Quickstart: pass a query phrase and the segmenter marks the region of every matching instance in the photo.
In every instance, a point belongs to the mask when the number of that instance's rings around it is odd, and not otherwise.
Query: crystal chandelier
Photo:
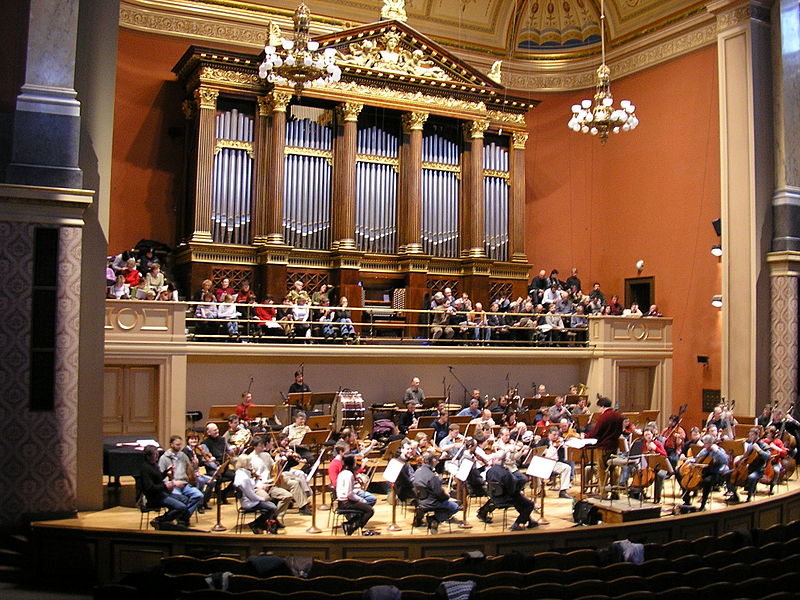
[[[334,81],[339,81],[341,77],[341,70],[335,62],[336,49],[327,47],[323,52],[319,52],[319,42],[309,39],[309,29],[310,13],[308,8],[302,1],[294,13],[294,39],[276,38],[271,34],[269,42],[264,48],[265,56],[259,68],[259,76],[271,83],[294,86],[296,95],[300,95],[305,85],[320,85]]]
[[[617,134],[621,131],[630,131],[638,125],[639,121],[635,114],[635,106],[628,100],[622,100],[619,108],[614,108],[610,85],[610,70],[605,63],[605,50],[604,1],[601,0],[601,37],[602,63],[596,72],[598,78],[594,100],[594,107],[591,100],[585,98],[581,103],[572,106],[573,115],[567,126],[575,132],[600,136],[601,144],[606,144],[609,132]]]

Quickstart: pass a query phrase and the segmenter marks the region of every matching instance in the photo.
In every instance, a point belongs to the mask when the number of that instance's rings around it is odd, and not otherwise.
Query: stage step
[[[9,533],[0,534],[0,582],[7,583],[17,583],[21,582],[25,557],[29,544],[27,536],[17,533]]]

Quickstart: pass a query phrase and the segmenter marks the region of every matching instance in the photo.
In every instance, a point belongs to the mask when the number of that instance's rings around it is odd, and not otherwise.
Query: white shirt
[[[251,509],[263,501],[255,492],[255,486],[249,470],[245,469],[237,469],[235,473],[233,485],[242,492],[241,504],[244,509]]]
[[[355,494],[354,487],[354,476],[353,472],[347,469],[343,469],[339,474],[337,478],[336,493],[337,491],[337,500],[341,502],[349,500],[357,502],[362,500]]]

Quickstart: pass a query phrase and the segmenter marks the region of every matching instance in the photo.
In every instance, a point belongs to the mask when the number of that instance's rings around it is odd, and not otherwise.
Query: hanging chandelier
[[[336,49],[327,47],[323,52],[319,52],[319,42],[309,39],[309,29],[310,13],[308,8],[302,1],[294,13],[294,39],[286,39],[270,31],[270,40],[264,49],[265,57],[259,68],[259,76],[269,82],[293,86],[298,97],[305,86],[321,85],[340,80],[342,71],[335,62]]]
[[[573,115],[567,126],[575,132],[594,135],[599,135],[601,144],[605,144],[608,138],[609,132],[616,134],[622,131],[629,131],[635,129],[639,122],[635,114],[635,106],[628,100],[621,100],[619,108],[614,108],[610,84],[610,70],[606,64],[605,57],[605,28],[604,1],[601,0],[601,40],[602,62],[596,72],[598,78],[593,106],[592,100],[584,99],[581,103],[572,106]]]

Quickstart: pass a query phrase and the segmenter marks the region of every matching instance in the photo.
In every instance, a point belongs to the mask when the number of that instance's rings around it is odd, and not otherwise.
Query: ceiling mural
[[[575,89],[591,83],[600,50],[600,0],[404,0],[304,0],[312,14],[311,35],[327,34],[378,21],[385,4],[403,6],[406,23],[485,72],[498,60],[503,60],[504,84],[523,89]],[[242,46],[251,50],[263,45],[269,22],[274,21],[285,31],[291,30],[292,15],[301,0],[120,0],[120,22],[122,26],[192,39],[194,43],[210,45],[221,42]],[[714,17],[705,9],[708,3],[695,0],[605,0],[605,28],[610,67],[616,74],[614,63],[625,65],[622,72],[632,72],[715,41]]]

